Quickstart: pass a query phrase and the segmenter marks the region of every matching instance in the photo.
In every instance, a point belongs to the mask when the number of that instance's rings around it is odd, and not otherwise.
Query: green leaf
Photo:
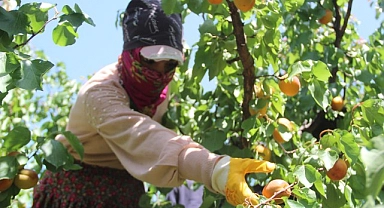
[[[244,131],[245,132],[247,132],[254,127],[256,120],[257,119],[253,116],[250,117],[242,122],[241,127]]]
[[[0,30],[0,52],[3,51],[5,52],[13,50],[8,46],[12,43],[12,40],[14,36],[9,36],[9,34],[7,32]]]
[[[202,141],[202,145],[212,152],[214,151],[222,148],[226,139],[226,136],[224,132],[219,130],[212,130],[207,132],[206,132]]]
[[[4,147],[10,150],[16,150],[28,144],[31,139],[31,133],[28,128],[27,128],[23,126],[15,126],[4,138]]]
[[[161,4],[163,9],[166,14],[180,13],[183,9],[181,2],[178,0],[162,0]]]
[[[78,35],[75,30],[71,23],[67,21],[63,21],[65,22],[60,22],[54,29],[52,35],[52,36],[54,43],[60,46],[66,46],[74,44]]]
[[[0,106],[4,105],[3,104],[3,99],[7,96],[8,92],[4,92],[6,93],[0,93]],[[1,92],[1,91],[0,90],[0,92]]]
[[[305,187],[309,188],[312,187],[313,183],[321,179],[321,175],[313,166],[307,165],[299,165],[301,166],[297,166],[294,172],[294,173],[297,177],[300,183],[302,183]]]
[[[298,9],[304,4],[304,0],[284,0],[282,1],[285,8],[289,13],[293,13]]]
[[[28,21],[28,17],[24,14],[23,13],[16,10],[9,11],[9,12],[4,9],[5,8],[0,7],[0,30],[7,32],[9,36],[15,35],[19,33],[27,33],[26,28],[26,27],[29,23]]]
[[[48,139],[50,140],[45,141],[43,145],[41,146],[41,150],[43,151],[45,158],[45,160],[55,167],[56,168],[58,168],[66,164],[67,161],[70,161],[69,153],[68,153],[66,148],[63,145],[63,144],[58,141],[52,139]]]
[[[309,83],[308,88],[312,96],[317,104],[324,110],[328,107],[329,101],[328,97],[329,99],[330,93],[328,87],[326,86],[324,82],[320,82],[316,80],[313,80],[312,83]]]
[[[319,150],[318,154],[317,154],[324,164],[324,166],[326,169],[327,170],[331,169],[335,163],[339,158],[339,156],[337,152],[333,150],[325,149],[327,150]]]
[[[212,55],[214,56],[210,58],[212,59],[207,60],[207,68],[209,69],[208,73],[209,77],[209,81],[210,81],[216,77],[220,72],[224,70],[224,69],[227,65],[227,63],[223,60],[223,56],[222,53],[217,52],[213,54]]]
[[[384,183],[384,150],[379,150],[375,149],[369,150],[367,148],[363,147],[361,151],[361,157],[364,164],[366,168],[366,190],[367,194],[373,196],[374,199],[378,194],[382,187]]]
[[[82,11],[78,5],[79,4],[75,4],[75,11],[80,14],[82,14],[83,18],[82,16],[83,21],[89,24],[89,25],[96,26],[93,21],[87,14]]]
[[[324,149],[328,148],[332,148],[333,147],[337,144],[340,139],[339,137],[334,135],[335,134],[329,133],[325,134],[323,134],[320,140],[320,143]]]
[[[289,73],[288,79],[290,79],[294,76],[295,76],[304,72],[311,72],[312,64],[308,61],[299,61],[291,65],[288,69],[288,75]]]
[[[10,156],[3,156],[5,157],[0,157],[0,180],[6,178],[13,178],[16,176],[18,169],[17,170],[18,165],[16,157]]]
[[[315,181],[314,185],[318,192],[324,197],[326,196],[326,195],[323,182],[322,180],[318,180],[316,181]]]
[[[304,208],[306,207],[302,204],[300,202],[288,199],[287,200],[283,200],[286,202],[284,207],[289,208]]]
[[[22,79],[17,82],[16,85],[21,88],[29,90],[38,89],[38,90],[42,90],[42,76],[50,69],[54,66],[51,62],[37,59],[36,60],[30,61],[31,60],[26,60],[22,61],[22,69],[21,71],[22,75]]]
[[[80,13],[70,13],[72,14],[62,15],[59,22],[63,22],[68,21],[72,26],[75,32],[76,30],[77,32],[78,27],[80,27],[84,21],[85,19],[84,15]]]
[[[372,125],[375,123],[381,124],[381,126],[384,122],[384,102],[383,100],[375,99],[371,99],[364,101],[361,107],[363,115],[363,119],[367,122]]]
[[[327,196],[323,198],[323,207],[325,208],[329,208],[342,207],[346,204],[346,200],[344,195],[341,192],[335,185],[334,183],[328,183],[327,186],[326,191],[327,189],[326,195]]]
[[[199,30],[200,34],[202,34],[202,35],[206,33],[212,34],[213,35],[217,35],[218,33],[217,29],[213,21],[214,20],[208,19],[204,21],[203,24],[200,25]]]
[[[295,189],[291,192],[298,198],[307,201],[307,202],[312,204],[313,203],[316,201],[316,193],[312,189],[305,187],[303,187],[299,189]]]
[[[317,61],[313,66],[312,71],[315,77],[320,81],[327,82],[329,78],[330,77],[332,76],[326,64],[320,61]]]
[[[45,24],[48,22],[48,12],[50,9],[54,8],[55,5],[47,3],[38,3],[35,2],[31,3],[23,4],[18,11],[22,11],[25,15],[26,14],[30,22],[31,30],[32,28],[33,33],[37,33],[39,30],[44,29],[41,31],[44,31]]]
[[[353,168],[356,173],[350,176],[348,180],[348,182],[352,189],[354,198],[358,199],[362,199],[366,198],[366,193],[367,195],[366,188],[366,173],[364,165],[360,163],[357,163],[353,165]]]
[[[355,163],[359,158],[360,154],[360,150],[353,135],[350,133],[345,133],[347,134],[343,134],[341,138],[341,143],[343,147],[344,151],[344,152],[352,161],[352,163]]]
[[[69,142],[73,148],[79,155],[82,161],[84,154],[84,149],[82,144],[79,139],[78,139],[76,135],[69,131],[64,131],[66,132],[62,132],[62,133]]]
[[[272,13],[269,15],[265,15],[261,16],[261,20],[263,24],[263,26],[264,26],[269,29],[275,29],[277,25],[280,21],[278,20],[282,17],[279,15],[274,14],[276,13]]]

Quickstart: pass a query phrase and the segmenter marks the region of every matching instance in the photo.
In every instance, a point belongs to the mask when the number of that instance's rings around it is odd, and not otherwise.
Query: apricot
[[[13,183],[13,179],[1,179],[0,182],[0,192],[2,192],[6,190],[11,187],[12,183]]]
[[[263,160],[270,161],[271,157],[271,150],[265,146],[260,144],[259,144],[255,146],[254,149],[263,159]]]
[[[223,1],[224,0],[208,0],[209,3],[215,5],[221,4]]]
[[[277,121],[278,124],[281,125],[285,126],[288,130],[288,131],[292,131],[293,129],[293,125],[291,121],[286,118],[279,118]],[[284,143],[287,141],[285,140],[284,140],[279,131],[278,128],[275,128],[272,135],[276,142],[280,143]]]
[[[342,97],[341,96],[337,96],[333,98],[331,102],[331,106],[332,110],[339,111],[341,111],[342,110],[344,106],[344,102]]]
[[[260,117],[264,117],[267,113],[267,108],[268,104],[267,103],[264,107],[258,110],[255,109],[251,107],[249,107],[249,111],[251,115],[251,116],[259,114],[258,115],[259,119]]]
[[[262,195],[267,198],[270,198],[277,192],[284,190],[284,191],[277,195],[272,199],[274,199],[276,204],[280,204],[284,202],[283,201],[281,198],[281,197],[285,196],[289,197],[291,194],[291,189],[286,187],[289,187],[289,184],[285,181],[281,179],[275,179],[271,181],[263,188],[262,193]]]
[[[34,170],[26,169],[21,169],[14,179],[14,182],[17,187],[21,189],[28,189],[34,187],[38,182],[38,175]]]
[[[240,11],[245,12],[250,11],[253,7],[255,4],[255,0],[234,0],[234,3],[237,9],[238,8]]]
[[[338,181],[342,179],[346,176],[347,172],[348,166],[345,160],[340,158],[335,162],[335,163],[333,167],[327,171],[326,175],[332,180],[334,181]]]
[[[301,85],[299,78],[296,76],[294,76],[291,81],[289,80],[283,79],[285,80],[279,80],[278,84],[280,89],[285,95],[290,96],[294,96],[299,92]]]
[[[325,15],[318,20],[321,24],[327,24],[332,20],[333,16],[333,12],[331,10],[327,9],[326,8]]]

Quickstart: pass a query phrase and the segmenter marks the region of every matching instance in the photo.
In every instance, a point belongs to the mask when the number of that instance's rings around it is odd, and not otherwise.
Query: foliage
[[[257,1],[250,12],[239,12],[231,0],[227,0],[218,5],[211,5],[205,0],[161,0],[167,13],[181,12],[184,18],[192,12],[202,17],[199,41],[185,51],[187,59],[172,83],[173,97],[166,119],[166,126],[191,137],[213,152],[238,157],[261,158],[252,150],[252,146],[262,143],[272,151],[271,161],[277,163],[278,167],[272,174],[251,174],[246,177],[249,184],[260,197],[261,205],[270,204],[271,200],[261,196],[261,188],[272,179],[283,179],[291,184],[293,195],[289,198],[284,198],[285,207],[374,207],[383,203],[384,155],[384,84],[384,22],[366,41],[361,39],[356,30],[357,22],[349,15],[353,0],[325,0],[321,1],[305,0]],[[0,157],[0,179],[13,177],[21,161],[6,156],[9,151],[20,151],[25,156],[28,166],[43,174],[44,170],[77,169],[72,158],[54,138],[57,133],[64,133],[81,155],[82,149],[75,136],[65,130],[68,113],[80,83],[68,80],[63,63],[56,64],[56,70],[50,71],[55,66],[39,51],[30,51],[27,41],[45,31],[45,25],[57,21],[57,25],[52,32],[52,41],[61,46],[74,44],[77,37],[76,32],[83,22],[93,25],[92,20],[76,5],[72,8],[65,5],[59,13],[54,5],[45,3],[32,3],[22,4],[19,0],[16,8],[0,7],[0,101],[2,105],[0,117]],[[170,190],[149,186],[149,190],[140,203],[146,207],[169,207],[163,196]],[[30,190],[23,191],[13,187],[0,194],[0,207],[8,206],[14,195],[13,206],[30,200]],[[339,157],[346,159],[349,164],[347,175],[342,181],[332,181],[325,175]],[[289,97],[280,92],[277,82],[283,78],[290,79],[297,75],[302,83],[299,94]],[[231,207],[222,197],[205,190],[203,207]],[[332,98],[341,95],[345,103],[343,111],[333,111],[330,106]],[[334,15],[333,21],[325,26],[316,21],[324,15],[326,9],[332,10]],[[277,118],[288,118],[294,125],[293,131],[288,131],[277,124]],[[204,76],[216,82],[215,89],[208,91],[200,84]],[[259,110],[268,105],[267,116],[250,115],[249,107]],[[287,142],[279,144],[272,137],[275,128],[279,129]],[[379,17],[384,6],[384,0],[372,1]],[[257,99],[254,85],[259,85],[264,93],[263,99]],[[245,203],[241,207],[259,207]],[[54,11],[54,16],[50,19],[48,11]],[[189,62],[194,66],[190,69]]]
[[[19,166],[23,165],[42,174],[47,169],[54,171],[65,169],[69,170],[81,168],[73,162],[73,158],[66,150],[62,144],[54,140],[55,135],[61,133],[65,134],[73,146],[82,154],[82,147],[75,136],[64,130],[70,108],[81,83],[68,79],[63,62],[55,65],[46,59],[43,51],[31,51],[27,42],[40,33],[46,32],[45,25],[57,19],[58,23],[52,32],[52,38],[55,43],[62,46],[73,44],[77,35],[76,30],[84,22],[94,25],[92,20],[83,13],[76,4],[74,10],[68,6],[64,6],[61,13],[56,11],[55,5],[44,3],[27,3],[19,6],[18,10],[7,11],[0,6],[0,98],[1,107],[0,121],[0,158],[1,164],[0,179],[14,177]],[[7,207],[12,201],[12,206],[18,206],[31,200],[31,190],[20,190],[13,184],[10,189],[0,193],[0,207]],[[11,157],[6,155],[13,151],[19,151],[23,157]],[[54,18],[49,19],[48,14],[49,10],[55,10]]]
[[[293,196],[285,200],[285,207],[373,207],[377,204],[382,204],[383,196],[383,168],[381,164],[384,160],[382,146],[376,144],[382,139],[384,124],[384,111],[382,78],[384,66],[383,24],[367,41],[362,40],[356,30],[357,23],[350,15],[351,1],[256,1],[252,11],[244,13],[237,10],[233,2],[229,0],[219,5],[211,5],[206,1],[185,1],[163,0],[168,12],[180,12],[187,13],[187,9],[201,16],[203,22],[200,26],[200,39],[193,47],[196,51],[192,69],[183,66],[173,86],[175,90],[173,102],[168,117],[177,131],[191,136],[211,151],[236,157],[251,157],[261,159],[258,155],[251,151],[251,146],[262,143],[273,151],[272,161],[278,163],[278,168],[270,175],[249,175],[247,179],[257,194],[261,194],[259,189],[270,181],[277,178],[284,179],[293,185]],[[294,123],[295,131],[283,133],[289,142],[279,144],[271,137],[277,125],[277,118],[286,117]],[[350,164],[347,175],[342,181],[332,181],[325,175],[339,157],[345,158]],[[283,94],[277,84],[279,80],[299,75],[301,83],[300,93],[292,98]],[[330,106],[332,98],[341,95],[346,104],[341,112],[332,110]],[[200,84],[205,75],[217,83],[213,91],[205,91]],[[333,22],[325,25],[318,22],[327,9],[332,10],[334,15]],[[267,116],[249,115],[249,105],[260,111],[269,102]],[[210,206],[215,206],[223,202],[223,197],[214,195],[215,199],[205,196],[205,202],[211,201]],[[257,99],[253,85],[260,85],[267,99]],[[271,201],[260,195],[262,205]],[[377,1],[378,7],[382,10],[382,1]],[[253,207],[245,202],[242,206]]]

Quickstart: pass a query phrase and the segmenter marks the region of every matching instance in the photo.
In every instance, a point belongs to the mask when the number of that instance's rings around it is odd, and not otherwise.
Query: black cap
[[[165,45],[176,49],[182,52],[183,48],[182,41],[182,22],[180,14],[171,14],[169,15],[165,14],[161,6],[161,0],[131,0],[126,9],[123,20],[123,33],[124,43],[123,50],[129,50],[141,47],[157,45]]]

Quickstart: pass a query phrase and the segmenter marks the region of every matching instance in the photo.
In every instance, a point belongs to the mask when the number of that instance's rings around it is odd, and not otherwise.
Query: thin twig
[[[33,33],[26,41],[20,44],[15,45],[13,48],[14,49],[16,49],[22,46],[24,46],[30,42],[28,41],[31,41],[34,37],[42,32],[45,28],[47,24],[57,19],[59,16],[58,17],[59,12],[57,10],[55,6],[54,8],[55,10],[55,14],[53,18],[44,23],[44,25],[36,32],[38,33]]]
[[[298,150],[296,149],[289,151],[286,150],[281,143],[278,143],[279,145],[283,150],[285,154],[292,154],[296,152]]]

